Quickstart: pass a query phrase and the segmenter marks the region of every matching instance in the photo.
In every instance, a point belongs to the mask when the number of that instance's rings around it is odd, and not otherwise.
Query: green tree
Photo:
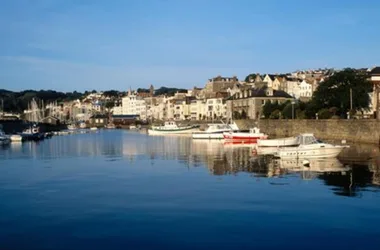
[[[255,80],[255,79],[257,75],[258,74],[256,74],[252,73],[254,74],[249,74],[247,77],[246,75],[245,82],[250,82],[251,79]]]
[[[116,104],[112,101],[108,101],[105,103],[105,107],[108,109],[110,109],[114,107],[115,105]]]
[[[345,115],[350,109],[350,93],[352,90],[352,107],[354,111],[356,111],[369,108],[370,100],[369,93],[372,92],[372,84],[367,79],[366,74],[348,68],[335,73],[326,80],[320,84],[315,92],[311,101],[315,109],[320,110],[326,108],[337,107],[336,114],[341,115]]]
[[[278,109],[277,109],[273,111],[270,116],[270,119],[279,119],[280,117],[280,113],[282,112]]]
[[[329,111],[330,110],[325,108],[318,111],[318,119],[329,119],[334,115]]]
[[[266,101],[268,102],[264,102],[266,103],[264,104],[262,112],[264,116],[266,119],[270,118],[271,113],[274,111],[273,107],[271,103],[272,102]]]

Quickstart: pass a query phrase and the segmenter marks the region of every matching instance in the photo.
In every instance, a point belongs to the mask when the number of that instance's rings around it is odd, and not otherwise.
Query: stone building
[[[224,91],[228,89],[229,88],[231,88],[235,85],[233,84],[238,84],[239,82],[238,78],[235,76],[231,77],[227,77],[217,76],[217,77],[210,79],[209,80],[206,85],[204,89],[208,92],[215,92]]]
[[[227,106],[226,117],[229,118],[234,118],[238,114],[240,117],[250,119],[257,119],[261,117],[262,109],[266,102],[274,102],[283,103],[290,100],[293,100],[292,96],[281,90],[274,90],[268,87],[264,87],[262,88],[249,88],[241,90],[240,92],[235,94],[226,101]]]

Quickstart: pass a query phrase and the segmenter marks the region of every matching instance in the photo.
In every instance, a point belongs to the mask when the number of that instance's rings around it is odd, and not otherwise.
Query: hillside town
[[[2,112],[2,119],[10,119],[23,116],[27,120],[34,122],[57,123],[70,123],[80,121],[90,123],[94,126],[103,126],[108,123],[110,119],[116,124],[129,124],[136,121],[149,122],[170,120],[181,121],[204,121],[230,119],[236,118],[245,119],[260,119],[263,115],[263,107],[266,103],[307,102],[312,98],[314,93],[320,84],[338,71],[331,69],[320,69],[316,70],[298,71],[287,74],[250,74],[244,80],[240,80],[235,76],[230,77],[218,76],[208,79],[203,88],[194,87],[185,91],[178,91],[172,95],[164,94],[157,94],[153,85],[150,85],[148,89],[128,90],[124,95],[112,96],[107,95],[103,92],[90,92],[84,98],[71,101],[43,103],[33,100],[23,114],[9,114]],[[368,118],[372,117],[378,105],[377,87],[380,82],[380,66],[367,69],[356,69],[368,74],[368,78],[373,84],[373,91],[370,95],[370,109],[365,112]]]

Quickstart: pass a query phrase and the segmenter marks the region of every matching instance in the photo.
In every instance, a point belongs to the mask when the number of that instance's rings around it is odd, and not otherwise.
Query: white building
[[[202,120],[204,116],[206,119],[205,104],[205,100],[195,99],[190,102],[190,116],[191,120]]]
[[[131,93],[133,92],[129,91],[128,95],[122,98],[121,107],[121,114],[120,113],[120,108],[115,106],[114,110],[114,114],[115,114],[122,115],[139,115],[141,120],[146,120],[147,118],[147,111],[146,104],[144,99],[136,95],[136,93]]]
[[[313,88],[312,83],[307,81],[308,80],[303,80],[299,85],[299,97],[302,98],[311,98],[313,94]]]
[[[227,116],[226,115],[227,108],[226,104],[223,100],[223,98],[209,98],[211,99],[207,99],[205,105],[206,111],[205,109],[206,117],[209,119],[219,119]]]

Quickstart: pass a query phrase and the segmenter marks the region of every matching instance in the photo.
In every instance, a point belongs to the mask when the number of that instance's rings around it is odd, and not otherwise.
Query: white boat
[[[131,130],[137,129],[138,128],[134,125],[130,125],[129,128]]]
[[[86,123],[84,122],[80,122],[79,125],[80,128],[82,129],[86,128]]]
[[[208,124],[207,130],[203,131],[197,131],[192,133],[192,138],[195,139],[224,139],[223,132],[236,131],[239,129],[235,123],[231,124],[217,123],[219,124]]]
[[[190,125],[188,126],[179,126],[173,121],[168,121],[162,126],[152,126],[152,128],[150,129],[148,129],[148,134],[153,135],[173,134],[191,134],[191,133],[199,130],[197,126]]]
[[[252,151],[253,155],[272,155],[276,154],[276,153],[278,149],[278,147],[260,147],[256,145],[256,146]]]
[[[339,154],[346,146],[327,144],[329,143],[324,143],[316,139],[313,134],[302,134],[299,136],[300,140],[300,145],[295,147],[284,147],[278,148],[277,152],[273,155],[282,159],[287,158],[295,159],[302,158],[306,159],[311,158],[324,158],[337,157]]]
[[[34,126],[28,128],[24,130],[23,130],[22,134],[27,135],[32,135],[39,134],[39,127],[34,125]]]
[[[1,127],[0,129],[0,145],[8,145],[11,141],[8,135],[6,135],[2,129]]]
[[[223,133],[224,139],[229,140],[236,140],[246,142],[244,141],[253,142],[257,142],[258,139],[267,139],[268,135],[265,134],[260,132],[260,129],[256,127],[253,128],[252,128],[247,132],[241,132],[243,131],[238,132],[228,131],[230,132],[225,132]]]
[[[22,142],[23,141],[23,137],[20,135],[11,135],[10,138],[11,142]]]
[[[269,139],[262,140],[262,139],[257,140],[257,145],[260,147],[281,147],[292,146],[296,146],[300,144],[299,139],[299,137],[287,137],[287,138]]]
[[[108,123],[106,126],[107,129],[115,129],[116,128],[115,124],[111,123]]]
[[[73,130],[77,129],[76,125],[74,124],[69,124],[67,127],[68,130]]]
[[[98,129],[97,127],[92,127],[89,129],[94,131]]]

